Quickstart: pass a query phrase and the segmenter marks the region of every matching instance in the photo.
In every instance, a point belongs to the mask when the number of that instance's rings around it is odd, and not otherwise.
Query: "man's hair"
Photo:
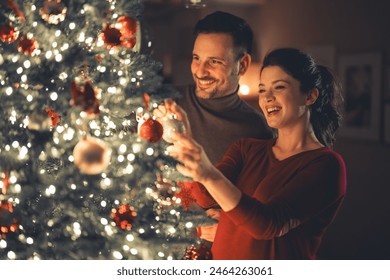
[[[194,29],[194,35],[197,36],[201,33],[226,33],[231,35],[233,39],[233,43],[237,54],[239,58],[245,53],[252,54],[253,32],[251,28],[247,22],[241,18],[226,12],[216,11],[199,20]]]

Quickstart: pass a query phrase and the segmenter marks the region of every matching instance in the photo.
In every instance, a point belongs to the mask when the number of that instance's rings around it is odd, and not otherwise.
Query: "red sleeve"
[[[329,223],[334,217],[344,197],[346,190],[346,172],[344,162],[340,156],[332,151],[316,159],[301,167],[297,173],[289,181],[283,189],[276,194],[266,203],[262,203],[254,197],[243,194],[239,203],[235,208],[225,214],[238,226],[242,227],[252,236],[256,239],[271,239],[285,234],[291,229],[314,217],[321,215],[326,219],[325,223]]]
[[[232,144],[225,154],[222,160],[216,166],[223,174],[227,178],[234,184],[237,177],[240,173],[243,161],[240,147],[242,139]],[[192,190],[192,194],[196,201],[201,207],[206,208],[212,207],[217,205],[217,203],[209,193],[203,185],[197,182],[184,182],[187,184],[191,184]]]

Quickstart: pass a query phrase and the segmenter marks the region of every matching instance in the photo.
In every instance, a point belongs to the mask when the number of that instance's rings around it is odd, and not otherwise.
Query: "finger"
[[[192,170],[187,167],[180,164],[178,164],[177,163],[176,168],[178,171],[179,172],[183,175],[194,179],[195,181],[195,177],[192,171]]]

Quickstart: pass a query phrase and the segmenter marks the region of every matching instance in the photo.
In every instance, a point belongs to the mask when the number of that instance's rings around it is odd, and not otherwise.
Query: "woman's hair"
[[[318,98],[310,107],[310,119],[315,135],[322,144],[328,147],[332,147],[335,140],[335,134],[341,123],[341,116],[337,110],[341,101],[340,88],[333,75],[327,67],[321,65],[317,65],[311,56],[297,49],[291,48],[282,48],[274,50],[268,54],[264,59],[261,71],[268,66],[279,66],[287,73],[300,82],[300,87],[303,93],[307,93],[312,89],[317,88],[319,92]]]

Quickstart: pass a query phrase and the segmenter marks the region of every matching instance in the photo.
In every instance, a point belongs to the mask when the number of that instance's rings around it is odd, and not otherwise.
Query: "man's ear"
[[[244,75],[248,69],[251,62],[251,55],[247,53],[246,53],[241,57],[240,61],[239,70],[239,75]]]
[[[306,105],[309,106],[315,103],[319,95],[319,92],[317,88],[313,88],[312,91],[311,89],[307,95],[306,100]]]

